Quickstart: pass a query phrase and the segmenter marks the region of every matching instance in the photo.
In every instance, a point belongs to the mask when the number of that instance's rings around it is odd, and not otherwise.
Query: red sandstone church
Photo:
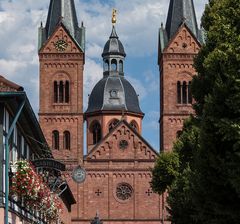
[[[75,8],[74,0],[51,0],[46,25],[39,28],[40,93],[40,103],[39,118],[42,129],[56,159],[64,162],[70,172],[79,165],[86,170],[86,180],[79,185],[70,179],[69,184],[77,202],[73,207],[71,213],[63,218],[64,223],[82,224],[89,223],[98,211],[104,224],[147,224],[168,223],[163,197],[153,193],[150,186],[151,176],[150,166],[152,168],[158,154],[142,136],[142,121],[144,114],[140,108],[138,97],[133,87],[124,76],[124,65],[126,54],[123,46],[117,34],[114,14],[112,32],[103,49],[103,75],[90,94],[87,111],[83,112],[83,89],[85,46],[85,27],[79,27]],[[193,0],[170,0],[170,4],[166,26],[160,28],[159,37],[159,54],[161,107],[160,128],[161,150],[170,151],[174,141],[181,131],[183,120],[193,113],[192,106],[192,98],[190,88],[191,80],[195,73],[193,66],[193,59],[200,49],[202,41],[202,34],[198,28],[194,9]],[[87,155],[83,154],[83,143],[85,135],[87,139]],[[84,124],[85,120],[87,124],[87,133],[84,133]],[[92,223],[101,223],[97,216]]]

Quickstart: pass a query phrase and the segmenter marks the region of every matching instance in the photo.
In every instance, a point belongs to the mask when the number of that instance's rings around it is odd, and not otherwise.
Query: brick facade
[[[71,224],[89,223],[98,211],[105,224],[111,224],[145,223],[152,224],[159,223],[162,218],[161,196],[153,193],[150,186],[151,176],[150,168],[153,167],[157,154],[147,142],[141,137],[142,125],[142,117],[138,115],[117,113],[102,114],[87,118],[87,142],[88,154],[83,158],[83,123],[84,121],[82,108],[83,98],[83,77],[84,55],[67,32],[64,27],[60,25],[45,44],[39,52],[40,66],[40,103],[39,118],[42,129],[56,159],[60,160],[66,164],[69,174],[79,164],[83,166],[87,172],[87,178],[83,184],[77,184],[70,178],[68,178],[68,183],[77,202],[72,208],[71,217],[67,216],[65,211],[61,219],[66,223]],[[70,84],[70,95],[68,103],[58,103],[54,102],[54,83],[68,80]],[[96,118],[101,125],[103,138],[99,144],[91,145],[91,139],[89,131],[89,126]],[[131,191],[131,197],[126,200],[119,199],[116,194],[117,186],[122,183],[130,186]],[[71,147],[69,151],[63,148],[63,134],[66,130],[70,132],[71,136]],[[68,44],[67,50],[61,52],[57,51],[55,43],[63,38]],[[59,150],[53,149],[53,131],[58,131],[59,135]],[[121,122],[109,132],[108,126],[112,119],[117,119]],[[128,142],[128,146],[121,150],[119,144],[122,139]],[[131,121],[135,121],[138,130],[135,130],[129,125]]]
[[[187,102],[179,102],[178,99],[177,85],[179,81],[182,89],[183,82],[189,83],[192,79],[196,72],[193,66],[193,62],[194,58],[198,53],[201,46],[194,36],[184,23],[170,41],[167,46],[162,53],[160,53],[161,56],[159,61],[160,69],[160,109],[161,113],[160,122],[160,132],[161,150],[166,151],[171,151],[172,149],[173,143],[182,129],[184,120],[194,113],[191,103]],[[191,94],[188,90],[186,94]]]
[[[40,67],[40,103],[39,118],[42,129],[50,147],[53,145],[52,138],[52,132],[55,130],[59,132],[59,150],[53,150],[53,153],[56,159],[73,161],[77,164],[83,158],[83,81],[83,77],[84,55],[66,31],[63,26],[59,26],[53,34],[52,36],[39,51]],[[54,81],[59,82],[57,83],[68,81],[70,87],[69,102],[54,102]],[[63,131],[70,131],[70,142],[71,146],[70,150],[63,150]],[[64,53],[58,52],[55,46],[57,41],[64,39],[68,44],[68,46]]]
[[[163,206],[162,198],[152,192],[150,187],[151,175],[150,168],[154,166],[154,162],[157,154],[141,136],[142,126],[142,118],[133,114],[101,114],[87,117],[87,155],[83,158],[83,124],[84,120],[83,113],[83,78],[84,54],[74,42],[63,26],[59,26],[39,52],[40,66],[40,106],[39,117],[41,126],[50,147],[53,146],[52,131],[59,131],[59,150],[52,149],[55,158],[65,162],[70,173],[79,163],[87,170],[87,178],[83,184],[76,184],[69,177],[69,184],[77,202],[72,208],[71,217],[63,216],[64,223],[89,223],[98,211],[105,224],[118,224],[143,223],[152,224],[159,223],[162,219],[166,220],[166,212]],[[193,66],[193,59],[200,49],[200,45],[185,25],[183,25],[169,43],[162,54],[159,62],[161,66],[161,117],[160,121],[161,133],[161,149],[167,151],[171,150],[173,142],[176,138],[177,134],[182,128],[183,122],[193,111],[191,103],[179,103],[177,97],[177,81],[189,83],[195,73]],[[54,83],[68,80],[70,84],[69,103],[54,103]],[[103,138],[100,143],[95,145],[91,143],[91,136],[89,130],[91,123],[96,120],[101,124]],[[126,200],[119,199],[116,193],[118,185],[122,183],[131,187],[131,197]],[[66,151],[63,146],[63,133],[67,130],[71,135],[71,149]],[[63,39],[69,44],[65,52],[58,52],[55,45],[58,39]],[[112,119],[120,120],[119,124],[109,132],[108,126]],[[128,146],[122,150],[119,144],[121,140],[128,141]],[[137,123],[138,131],[134,130],[129,124],[133,120]]]
[[[89,223],[98,211],[103,222],[108,224],[122,223],[126,224],[131,223],[159,223],[162,215],[161,204],[161,199],[158,195],[153,193],[150,186],[151,177],[150,166],[152,168],[157,154],[140,135],[134,131],[125,120],[119,123],[109,134],[104,137],[100,144],[96,145],[88,154],[84,160],[84,166],[87,172],[87,180],[79,187],[79,216],[73,218],[73,223]],[[117,194],[117,186],[122,183],[127,183],[132,189],[131,197],[125,200],[120,199]],[[125,140],[129,143],[125,149],[121,149],[119,142]]]

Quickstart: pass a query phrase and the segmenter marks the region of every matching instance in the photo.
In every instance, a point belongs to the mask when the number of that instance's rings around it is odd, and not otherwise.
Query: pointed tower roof
[[[78,25],[78,22],[76,12],[74,1],[75,0],[50,0],[49,10],[48,11],[48,15],[45,28],[41,27],[40,28],[41,33],[40,40],[40,47],[54,32],[60,23],[62,23],[72,37],[72,38],[76,40],[76,41],[82,49],[84,49],[85,35],[85,29],[82,25],[81,29]]]
[[[64,24],[67,29],[72,36],[75,36],[75,31],[78,27],[78,23],[77,18],[75,7],[74,0],[51,0],[46,24],[46,30],[48,37],[55,31],[57,25],[58,25],[60,21]]]
[[[165,28],[161,26],[159,35],[159,39],[161,51],[162,51],[167,44],[172,38],[176,33],[181,25],[184,24],[190,29],[192,33],[200,43],[203,43],[203,40],[202,31],[198,29],[198,27],[195,10],[193,0],[170,0],[168,14]]]
[[[196,16],[194,6],[193,0],[170,0],[170,2],[167,20],[166,25],[166,29],[168,36],[169,39],[176,33],[180,25],[184,22],[196,37],[198,36],[198,28]]]

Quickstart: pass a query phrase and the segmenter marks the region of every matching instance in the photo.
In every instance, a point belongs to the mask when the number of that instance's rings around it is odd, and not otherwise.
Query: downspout
[[[17,122],[19,118],[23,108],[25,104],[25,99],[24,99],[21,104],[13,121],[10,128],[9,129],[7,136],[5,140],[5,224],[9,224],[8,220],[9,202],[9,172],[8,174],[9,166],[9,146],[8,142],[11,135]]]

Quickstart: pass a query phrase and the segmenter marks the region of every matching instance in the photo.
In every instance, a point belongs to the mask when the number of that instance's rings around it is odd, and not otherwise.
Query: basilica
[[[124,45],[121,41],[121,33],[117,32],[116,13],[113,9],[112,24],[112,30],[102,49],[103,71],[102,77],[91,91],[89,98],[87,110],[83,112],[83,89],[85,54],[85,27],[78,22],[74,0],[50,0],[46,24],[39,27],[39,44],[38,48],[39,62],[39,85],[40,91],[39,114],[39,122],[44,135],[55,159],[66,165],[67,171],[73,173],[77,167],[85,172],[75,177],[81,180],[68,179],[68,184],[76,203],[62,215],[62,223],[71,224],[89,224],[94,217],[92,223],[117,224],[170,224],[166,207],[166,195],[159,195],[153,192],[150,185],[152,175],[151,170],[158,155],[157,151],[142,136],[144,112],[141,108],[134,86],[126,79],[124,71],[126,56]],[[172,149],[173,143],[180,134],[185,119],[194,113],[192,108],[191,81],[195,73],[192,61],[200,49],[203,42],[203,35],[197,24],[193,0],[170,0],[166,26],[162,24],[159,30],[158,59],[160,82],[159,88],[160,100],[160,110],[159,114],[161,151],[166,152]],[[86,150],[84,150],[84,138],[86,138]],[[87,127],[84,134],[84,122]]]
[[[86,170],[86,180],[79,185],[70,179],[69,184],[77,203],[73,206],[68,223],[89,223],[97,211],[104,223],[109,224],[132,223],[141,224],[145,223],[152,224],[162,222],[167,223],[167,213],[165,203],[165,196],[160,196],[152,192],[150,185],[152,168],[158,152],[142,137],[142,121],[144,114],[139,104],[138,96],[134,88],[124,75],[124,66],[126,54],[124,47],[117,32],[116,19],[116,11],[113,11],[112,26],[112,31],[102,51],[103,69],[103,75],[90,94],[87,111],[83,111],[83,89],[85,46],[85,27],[78,24],[74,0],[51,0],[46,25],[39,28],[40,96],[40,106],[39,119],[41,127],[55,158],[66,164],[69,170],[79,165]],[[170,2],[166,26],[159,29],[159,43],[160,93],[160,129],[161,147],[163,151],[170,151],[174,141],[180,134],[184,119],[193,113],[190,86],[192,77],[196,74],[193,67],[193,59],[200,49],[203,40],[201,30],[198,29],[194,7],[193,0],[171,0]],[[87,144],[87,155],[83,154],[83,142],[85,135]],[[87,125],[87,133],[83,133],[85,121]]]

